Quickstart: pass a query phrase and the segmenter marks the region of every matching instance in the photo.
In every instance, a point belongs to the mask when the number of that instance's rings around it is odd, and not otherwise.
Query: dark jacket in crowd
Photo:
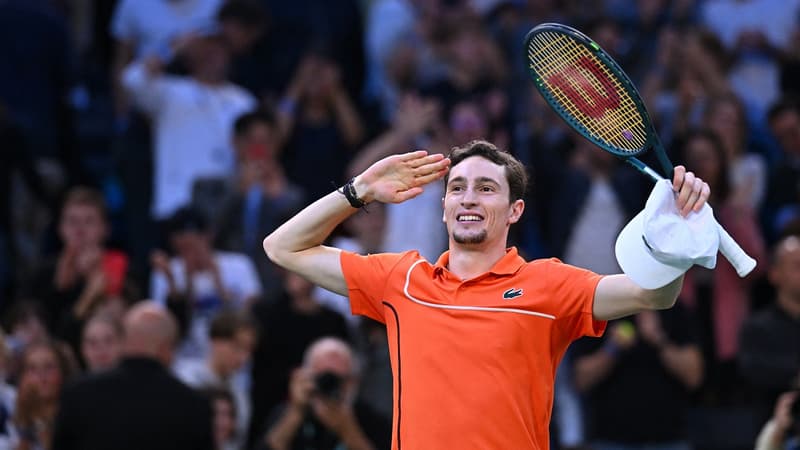
[[[56,420],[52,450],[178,450],[213,450],[214,445],[212,434],[212,413],[210,403],[201,395],[174,378],[164,366],[155,360],[144,358],[127,358],[122,361],[120,366],[105,373],[88,376],[65,388]]]

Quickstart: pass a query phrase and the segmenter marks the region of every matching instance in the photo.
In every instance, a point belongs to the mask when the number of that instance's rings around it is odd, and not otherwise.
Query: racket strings
[[[543,32],[531,38],[528,48],[528,55],[531,67],[540,77],[536,82],[544,85],[546,91],[562,108],[574,122],[598,139],[622,152],[634,154],[644,150],[647,142],[647,132],[644,121],[633,99],[617,76],[596,56],[580,43],[560,33]]]

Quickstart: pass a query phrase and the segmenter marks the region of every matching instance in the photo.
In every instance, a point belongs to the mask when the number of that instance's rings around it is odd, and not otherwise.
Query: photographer
[[[800,449],[800,390],[795,390],[782,394],[778,399],[773,416],[762,429],[757,439],[756,443],[755,450],[795,450]]]
[[[295,370],[290,381],[290,397],[288,403],[277,408],[271,418],[269,426],[260,448],[272,450],[289,450],[313,448],[319,450],[332,450],[343,446],[350,450],[367,450],[388,448],[392,428],[368,407],[355,400],[358,390],[357,368],[352,349],[343,341],[329,336],[316,341],[309,346],[305,353],[303,366]]]

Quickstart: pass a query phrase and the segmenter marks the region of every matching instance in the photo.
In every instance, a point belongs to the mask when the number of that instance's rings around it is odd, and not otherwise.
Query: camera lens
[[[316,391],[323,396],[330,399],[339,399],[341,395],[341,391],[343,380],[340,376],[332,372],[322,372],[315,377],[315,381]]]

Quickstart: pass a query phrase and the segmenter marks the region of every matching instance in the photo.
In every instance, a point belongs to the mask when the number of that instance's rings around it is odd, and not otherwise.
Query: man
[[[574,364],[573,379],[577,389],[586,395],[590,445],[595,450],[626,448],[630,450],[656,447],[660,448],[683,449],[689,448],[685,418],[691,404],[693,390],[699,387],[703,374],[703,362],[692,313],[679,303],[667,311],[642,311],[630,320],[614,321],[603,339],[581,339],[571,347]]]
[[[242,88],[229,82],[227,74],[231,57],[229,48],[223,37],[217,34],[193,37],[183,44],[181,55],[185,58],[189,73],[186,77],[169,75],[164,72],[164,60],[152,55],[130,64],[123,73],[122,83],[136,103],[152,120],[154,151],[154,178],[151,217],[159,221],[166,219],[180,207],[190,202],[194,182],[199,179],[212,177],[225,178],[233,174],[235,157],[231,145],[231,129],[236,118],[256,105],[256,99]]]
[[[773,263],[769,273],[769,278],[776,291],[776,296],[773,303],[752,316],[744,323],[740,336],[741,347],[738,357],[739,366],[744,377],[756,388],[759,398],[760,413],[767,417],[779,394],[791,388],[793,380],[800,376],[800,238],[796,236],[788,236],[779,241],[774,247],[773,256]]]
[[[56,420],[53,442],[53,450],[131,449],[170,450],[213,450],[211,410],[207,400],[173,377],[168,370],[177,340],[177,325],[167,311],[149,301],[133,306],[124,319],[124,358],[119,367],[104,373],[89,376],[64,390]]]
[[[156,251],[152,256],[153,272],[151,278],[150,292],[154,301],[168,306],[176,315],[186,335],[178,352],[178,358],[192,358],[206,355],[208,344],[208,328],[212,316],[223,308],[244,309],[259,299],[261,292],[261,285],[253,263],[245,254],[217,251],[212,245],[211,228],[205,216],[199,211],[189,206],[178,210],[171,218],[169,224],[169,242],[176,255],[170,259],[164,252]]]
[[[287,398],[292,370],[302,364],[304,352],[315,341],[324,336],[334,336],[347,340],[348,334],[347,325],[342,315],[321,304],[313,295],[314,286],[297,274],[284,271],[284,294],[275,303],[259,302],[252,309],[260,329],[259,341],[254,351],[251,376],[252,382],[251,396],[253,409],[249,437],[250,443],[264,435],[264,426],[270,412],[278,405]]]
[[[225,389],[233,395],[236,421],[235,430],[235,441],[240,444],[246,436],[251,413],[248,379],[242,370],[249,361],[257,340],[257,326],[254,320],[247,312],[224,310],[216,315],[211,321],[209,330],[210,350],[205,360],[195,359],[176,365],[175,370],[177,376],[189,385],[198,388],[213,387]]]
[[[654,287],[647,291],[625,275],[602,276],[552,260],[524,261],[514,248],[505,248],[509,227],[520,219],[524,209],[525,169],[520,162],[488,142],[475,141],[453,150],[449,158],[423,151],[390,156],[372,165],[338,192],[331,193],[299,213],[265,239],[263,248],[273,261],[330,290],[350,296],[352,311],[386,323],[395,379],[393,449],[455,448],[464,449],[507,448],[547,448],[554,373],[569,343],[581,336],[602,334],[606,321],[648,309],[668,308],[674,304],[682,282],[681,273],[689,267],[652,266],[661,276],[648,279],[647,274],[636,272],[637,283]],[[444,215],[449,235],[449,249],[434,265],[420,258],[416,252],[362,256],[321,245],[333,228],[364,204],[372,201],[401,202],[421,194],[424,185],[445,177]],[[675,225],[691,212],[702,209],[710,192],[706,184],[678,165],[672,184],[677,199],[664,182],[653,193],[666,189]],[[622,247],[644,254],[641,232]]]
[[[76,354],[80,354],[81,333],[84,323],[92,314],[113,307],[124,299],[128,282],[128,256],[122,252],[106,247],[106,241],[111,231],[103,193],[90,188],[76,187],[68,191],[64,200],[57,226],[62,248],[54,258],[43,263],[30,287],[34,296],[42,301],[47,313],[48,328],[71,345]]]
[[[217,220],[215,240],[220,249],[247,254],[257,267],[264,291],[264,298],[270,301],[282,292],[282,275],[276,266],[264,257],[257,244],[264,234],[270,232],[306,205],[302,190],[287,179],[279,160],[281,142],[274,117],[267,109],[247,112],[237,118],[233,127],[233,145],[237,158],[237,184],[220,211],[218,205],[214,213]]]
[[[344,447],[353,450],[367,450],[387,448],[391,435],[391,426],[365,404],[355,401],[358,390],[358,368],[351,348],[342,340],[331,337],[324,337],[311,344],[305,353],[302,367],[295,370],[291,377],[289,402],[278,409],[261,444],[272,450],[296,450],[312,448],[319,450],[332,450]]]

